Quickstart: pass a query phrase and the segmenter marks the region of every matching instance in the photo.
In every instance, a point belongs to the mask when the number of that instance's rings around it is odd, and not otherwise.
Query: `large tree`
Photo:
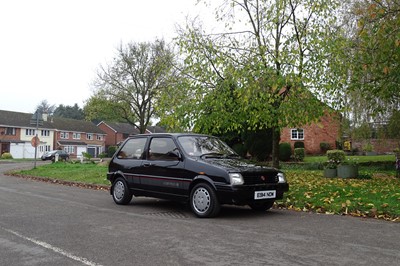
[[[94,83],[95,87],[95,92],[88,101],[85,107],[85,111],[87,118],[91,119],[101,117],[107,117],[118,118],[137,127],[141,133],[144,133],[148,124],[155,114],[155,107],[156,101],[163,89],[169,87],[169,80],[173,72],[174,53],[166,44],[163,40],[157,40],[153,43],[144,42],[142,43],[129,43],[125,46],[121,45],[117,50],[117,54],[110,64],[105,66],[101,66]],[[104,114],[104,112],[111,112],[112,116]]]
[[[82,109],[82,108],[79,107],[77,103],[76,103],[72,106],[60,104],[54,111],[53,116],[58,117],[69,118],[79,120],[83,120],[84,118],[84,113]]]
[[[352,88],[361,90],[364,97],[374,104],[376,110],[378,111],[387,104],[400,103],[400,5],[400,1],[396,0],[364,0],[355,2],[352,7],[352,12],[357,22],[357,26],[353,40],[352,58],[353,62],[352,67]]]
[[[344,4],[342,33],[343,39],[342,45],[338,51],[339,63],[346,67],[335,69],[340,71],[335,73],[344,79],[343,94],[347,104],[350,108],[348,117],[352,119],[354,126],[358,126],[362,123],[389,119],[394,110],[399,109],[400,103],[400,2],[396,0],[349,0]]]
[[[318,0],[314,1],[284,0],[265,1],[235,0],[226,0],[216,11],[217,19],[227,25],[223,33],[208,34],[197,24],[188,25],[180,34],[179,43],[185,58],[184,72],[190,81],[184,89],[185,101],[174,107],[174,112],[170,112],[174,121],[184,118],[183,123],[191,121],[194,130],[217,134],[226,131],[238,131],[272,129],[273,135],[273,165],[279,167],[279,148],[281,127],[302,125],[316,120],[322,115],[324,107],[316,97],[319,92],[328,90],[333,83],[324,74],[328,66],[335,13],[336,1]]]

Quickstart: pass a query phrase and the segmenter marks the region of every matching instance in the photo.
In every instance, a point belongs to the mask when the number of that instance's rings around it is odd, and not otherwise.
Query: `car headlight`
[[[278,183],[287,183],[287,181],[284,174],[280,172],[279,172],[277,176],[278,176]]]
[[[233,185],[242,185],[244,184],[244,180],[241,174],[239,173],[231,173],[229,174],[230,180],[230,184]]]

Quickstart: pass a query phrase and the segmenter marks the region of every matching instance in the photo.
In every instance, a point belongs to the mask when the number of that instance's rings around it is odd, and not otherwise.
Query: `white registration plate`
[[[264,191],[255,191],[254,198],[255,200],[264,199],[271,199],[276,198],[276,190],[268,190]]]

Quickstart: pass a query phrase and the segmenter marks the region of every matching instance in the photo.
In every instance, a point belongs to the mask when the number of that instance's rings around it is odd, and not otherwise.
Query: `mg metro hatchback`
[[[249,163],[236,154],[229,146],[216,137],[207,135],[176,133],[172,134],[158,134],[136,135],[127,139],[116,152],[110,162],[107,178],[111,183],[110,193],[116,204],[126,205],[130,203],[133,196],[138,197],[143,196],[188,202],[192,210],[197,217],[213,217],[219,214],[221,204],[248,205],[254,210],[263,211],[270,209],[277,199],[282,199],[284,192],[288,191],[289,186],[282,172],[274,168],[259,166]]]

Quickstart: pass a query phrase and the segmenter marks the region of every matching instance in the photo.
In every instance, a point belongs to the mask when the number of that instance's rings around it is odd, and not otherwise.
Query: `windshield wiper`
[[[228,158],[236,158],[240,157],[238,154],[234,153],[229,153],[231,154],[226,154],[225,157]]]
[[[219,158],[224,156],[224,154],[220,153],[213,152],[209,153],[206,153],[201,155],[200,158]]]

